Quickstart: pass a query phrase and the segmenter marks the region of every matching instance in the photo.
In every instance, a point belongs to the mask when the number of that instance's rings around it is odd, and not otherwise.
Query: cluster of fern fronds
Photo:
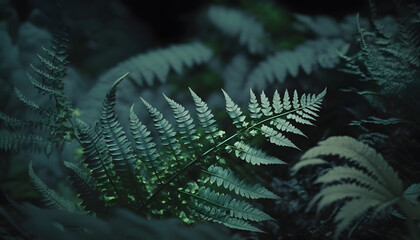
[[[75,193],[73,198],[58,192],[49,186],[35,165],[28,161],[29,178],[49,211],[7,200],[36,224],[30,230],[41,238],[65,237],[96,238],[134,238],[139,234],[164,238],[169,236],[158,231],[162,228],[175,235],[188,233],[186,238],[203,238],[200,226],[189,229],[177,229],[179,223],[143,220],[132,212],[147,218],[177,218],[190,225],[205,221],[221,224],[235,230],[247,230],[248,237],[258,239],[261,233],[281,232],[286,235],[289,230],[279,222],[279,214],[301,214],[303,209],[310,213],[317,206],[317,216],[327,213],[329,217],[312,226],[300,215],[300,222],[306,222],[302,236],[315,236],[312,230],[322,225],[316,232],[325,239],[342,239],[346,233],[349,239],[369,220],[374,227],[378,218],[388,222],[396,219],[408,225],[408,229],[399,230],[403,237],[410,235],[412,239],[420,239],[420,194],[414,150],[420,134],[414,107],[406,103],[418,103],[420,55],[419,8],[411,8],[402,19],[379,18],[371,1],[371,22],[356,15],[339,21],[328,17],[297,14],[289,17],[295,21],[292,29],[301,42],[289,46],[274,33],[267,30],[267,24],[248,10],[217,5],[209,6],[201,13],[212,35],[134,55],[102,74],[97,82],[81,100],[83,106],[72,106],[64,88],[67,71],[68,45],[67,34],[63,26],[54,34],[50,48],[42,48],[43,54],[38,54],[39,64],[31,63],[26,78],[41,97],[49,98],[49,104],[42,105],[29,98],[18,88],[14,90],[16,97],[34,113],[39,114],[38,119],[20,120],[0,111],[1,124],[0,149],[43,152],[49,156],[53,149],[61,151],[67,143],[78,143],[79,159],[59,160]],[[190,69],[196,68],[208,74],[218,75],[211,80],[223,81],[219,99],[223,99],[224,109],[211,108],[212,104],[220,107],[213,92],[207,90],[204,81],[185,81],[175,87],[171,71],[180,79],[189,79]],[[298,152],[303,145],[312,141],[304,132],[317,121],[327,89],[326,84],[337,99],[328,99],[328,112],[316,129],[325,138],[300,156]],[[366,118],[360,107],[346,107],[341,98],[350,92],[375,98],[371,106],[362,106],[371,111]],[[144,89],[158,84],[167,87],[161,97],[142,95]],[[300,158],[289,174],[281,175],[287,167],[290,153]],[[294,204],[308,204],[290,208],[293,203],[285,203],[280,194],[288,194],[284,199],[291,199],[292,194],[304,194]],[[329,79],[329,75],[347,79],[349,73],[359,80],[358,84]],[[0,212],[18,233],[21,227],[13,222],[4,209],[0,207]],[[326,89],[315,93],[302,93],[298,88]],[[341,119],[342,108],[351,113],[353,119]],[[272,7],[271,11],[279,13],[272,2],[251,4]],[[338,119],[349,124],[335,129],[337,123],[327,122]],[[358,96],[351,100],[362,105],[364,100]],[[273,211],[270,206],[282,205],[280,212]],[[75,114],[76,107],[81,107],[82,115]],[[288,184],[289,190],[274,189]],[[177,95],[172,93],[191,83]],[[345,132],[352,136],[331,136]],[[0,235],[8,231],[0,225]],[[245,99],[248,103],[246,108],[240,106]],[[158,98],[164,101],[166,109],[158,102]],[[404,166],[405,161],[412,161],[411,166]],[[125,114],[121,103],[127,104]],[[298,90],[286,90],[286,85]],[[267,164],[274,170],[268,171]]]

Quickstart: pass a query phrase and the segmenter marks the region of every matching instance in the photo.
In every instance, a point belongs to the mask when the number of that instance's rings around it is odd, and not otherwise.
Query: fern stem
[[[175,179],[191,166],[195,164],[198,160],[202,159],[211,152],[219,148],[231,140],[235,138],[241,134],[254,128],[266,122],[286,115],[297,111],[303,109],[303,107],[300,107],[295,109],[278,114],[265,119],[258,122],[251,126],[244,129],[242,129],[237,132],[224,140],[215,146],[209,149],[202,154],[198,157],[187,164],[181,169],[170,177],[164,184],[159,186],[156,190],[143,204],[139,209],[140,214],[142,210],[161,192]]]
[[[214,202],[210,201],[207,199],[191,193],[180,190],[178,190],[178,192],[188,195],[201,200],[205,202],[209,203],[215,206],[229,210],[231,210],[227,207]]]

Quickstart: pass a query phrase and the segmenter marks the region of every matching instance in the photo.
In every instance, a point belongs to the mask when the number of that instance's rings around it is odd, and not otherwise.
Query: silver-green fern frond
[[[370,211],[376,216],[384,211],[390,206],[396,204],[403,209],[404,213],[409,216],[414,216],[408,209],[414,209],[418,203],[414,204],[410,204],[403,196],[404,188],[401,180],[393,168],[388,164],[384,158],[371,147],[350,137],[342,136],[338,137],[331,137],[321,142],[315,147],[309,150],[301,157],[301,161],[294,166],[292,170],[295,173],[304,167],[329,163],[324,157],[334,156],[344,159],[352,164],[341,166],[337,166],[332,168],[322,175],[318,177],[315,183],[320,183],[325,186],[311,201],[308,206],[308,210],[317,204],[318,212],[324,208],[338,201],[345,201],[344,205],[341,207],[335,217],[335,221],[337,225],[334,236],[335,239],[339,239],[343,231],[349,228],[356,220]]]
[[[32,162],[30,162],[28,168],[29,177],[35,188],[38,191],[42,198],[46,206],[59,209],[64,210],[71,212],[74,212],[79,211],[74,203],[72,203],[68,200],[59,195],[58,193],[51,189],[37,176],[33,170],[32,166]]]
[[[11,149],[17,150],[24,149],[29,149],[32,151],[51,153],[52,146],[58,146],[60,149],[65,141],[71,141],[74,137],[73,129],[70,123],[73,111],[64,91],[64,78],[66,75],[67,56],[67,35],[64,27],[60,25],[58,30],[54,34],[49,48],[42,47],[42,54],[37,54],[40,64],[39,68],[30,63],[31,71],[26,72],[26,77],[33,88],[37,89],[40,95],[45,95],[51,98],[51,104],[47,105],[40,105],[34,100],[30,99],[18,88],[14,86],[14,91],[17,98],[31,111],[35,112],[42,118],[38,121],[17,119],[0,111],[0,119],[4,124],[12,133],[0,137],[0,149],[7,151]]]
[[[134,80],[137,84],[141,85],[145,84],[149,85],[153,85],[154,81],[156,78],[162,83],[166,82],[166,81],[171,69],[178,74],[182,74],[184,67],[185,66],[189,68],[209,61],[212,56],[212,51],[200,42],[189,43],[169,46],[171,47],[152,50],[146,53],[142,53],[125,60],[109,70],[101,76],[99,82],[107,84],[112,83],[115,79],[128,72],[130,72],[130,78]]]
[[[263,89],[268,84],[276,82],[282,83],[285,80],[287,76],[297,77],[301,68],[307,74],[312,73],[313,69],[317,67],[327,68],[331,68],[337,65],[339,61],[339,56],[337,52],[344,54],[348,51],[349,45],[344,42],[340,39],[321,39],[317,40],[311,40],[303,44],[291,51],[281,51],[274,54],[258,64],[249,74],[246,81],[246,86],[249,88]]]

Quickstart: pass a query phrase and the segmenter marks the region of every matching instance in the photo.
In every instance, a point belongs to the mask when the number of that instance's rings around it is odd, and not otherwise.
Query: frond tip
[[[341,233],[346,229],[358,218],[371,209],[375,215],[380,212],[392,204],[396,203],[398,199],[403,193],[403,185],[401,180],[397,174],[381,155],[369,146],[350,137],[344,136],[331,137],[321,142],[315,147],[309,150],[302,156],[301,161],[293,169],[296,173],[300,168],[312,165],[326,164],[326,160],[321,157],[332,156],[343,158],[350,162],[354,163],[357,167],[349,166],[336,166],[317,178],[316,183],[322,183],[326,185],[310,202],[308,208],[309,209],[316,204],[318,205],[318,212],[325,207],[340,200],[347,200],[335,217],[335,221],[337,225],[335,232],[334,238],[338,239]]]

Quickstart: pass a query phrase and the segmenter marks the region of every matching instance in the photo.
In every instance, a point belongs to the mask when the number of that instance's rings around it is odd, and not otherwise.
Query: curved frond
[[[326,140],[319,143],[319,146],[313,148],[307,151],[302,157],[302,159],[308,159],[321,156],[335,155],[346,159],[357,164],[361,167],[366,170],[381,183],[385,185],[391,191],[393,195],[399,195],[402,190],[402,182],[395,171],[386,162],[381,155],[376,152],[373,148],[365,144],[350,137],[344,137],[331,137]]]
[[[350,137],[342,136],[338,137],[331,137],[321,142],[315,147],[309,150],[301,157],[302,162],[297,164],[293,169],[296,173],[300,168],[312,165],[325,164],[327,162],[321,158],[328,156],[334,156],[344,158],[348,161],[355,163],[358,167],[346,166],[336,166],[317,178],[316,183],[322,183],[326,185],[310,202],[308,208],[309,209],[316,204],[318,205],[318,213],[322,208],[341,200],[346,201],[335,217],[335,222],[338,223],[334,236],[335,239],[339,239],[341,233],[351,225],[356,219],[364,214],[370,209],[379,212],[386,208],[386,207],[399,201],[403,193],[403,187],[401,179],[388,163],[384,160],[382,156],[369,146]]]
[[[209,61],[212,55],[212,51],[200,42],[175,45],[165,48],[153,50],[146,53],[139,54],[119,63],[118,65],[108,71],[100,77],[100,82],[110,82],[125,73],[130,72],[130,77],[137,83],[141,85],[145,83],[148,85],[153,85],[155,77],[162,83],[166,82],[168,75],[172,69],[178,74],[182,74],[184,66],[191,67]]]
[[[108,92],[102,107],[100,120],[103,137],[109,151],[109,153],[112,157],[112,161],[114,165],[113,169],[117,172],[122,182],[130,185],[134,188],[136,197],[140,200],[143,198],[140,187],[141,180],[140,175],[136,174],[138,170],[138,163],[133,152],[132,148],[120,123],[117,119],[114,108],[116,95],[116,86],[129,74],[127,73],[115,81],[112,87]],[[126,186],[125,189],[130,190]]]
[[[297,77],[300,67],[307,74],[311,74],[315,67],[331,68],[338,64],[340,58],[338,53],[345,54],[350,46],[339,39],[331,40],[321,39],[314,41],[309,41],[301,45],[292,51],[287,51],[289,50],[278,52],[259,63],[257,67],[250,72],[246,81],[246,87],[251,88],[264,89],[268,84],[272,84],[276,81],[282,84],[288,75],[292,77]]]

